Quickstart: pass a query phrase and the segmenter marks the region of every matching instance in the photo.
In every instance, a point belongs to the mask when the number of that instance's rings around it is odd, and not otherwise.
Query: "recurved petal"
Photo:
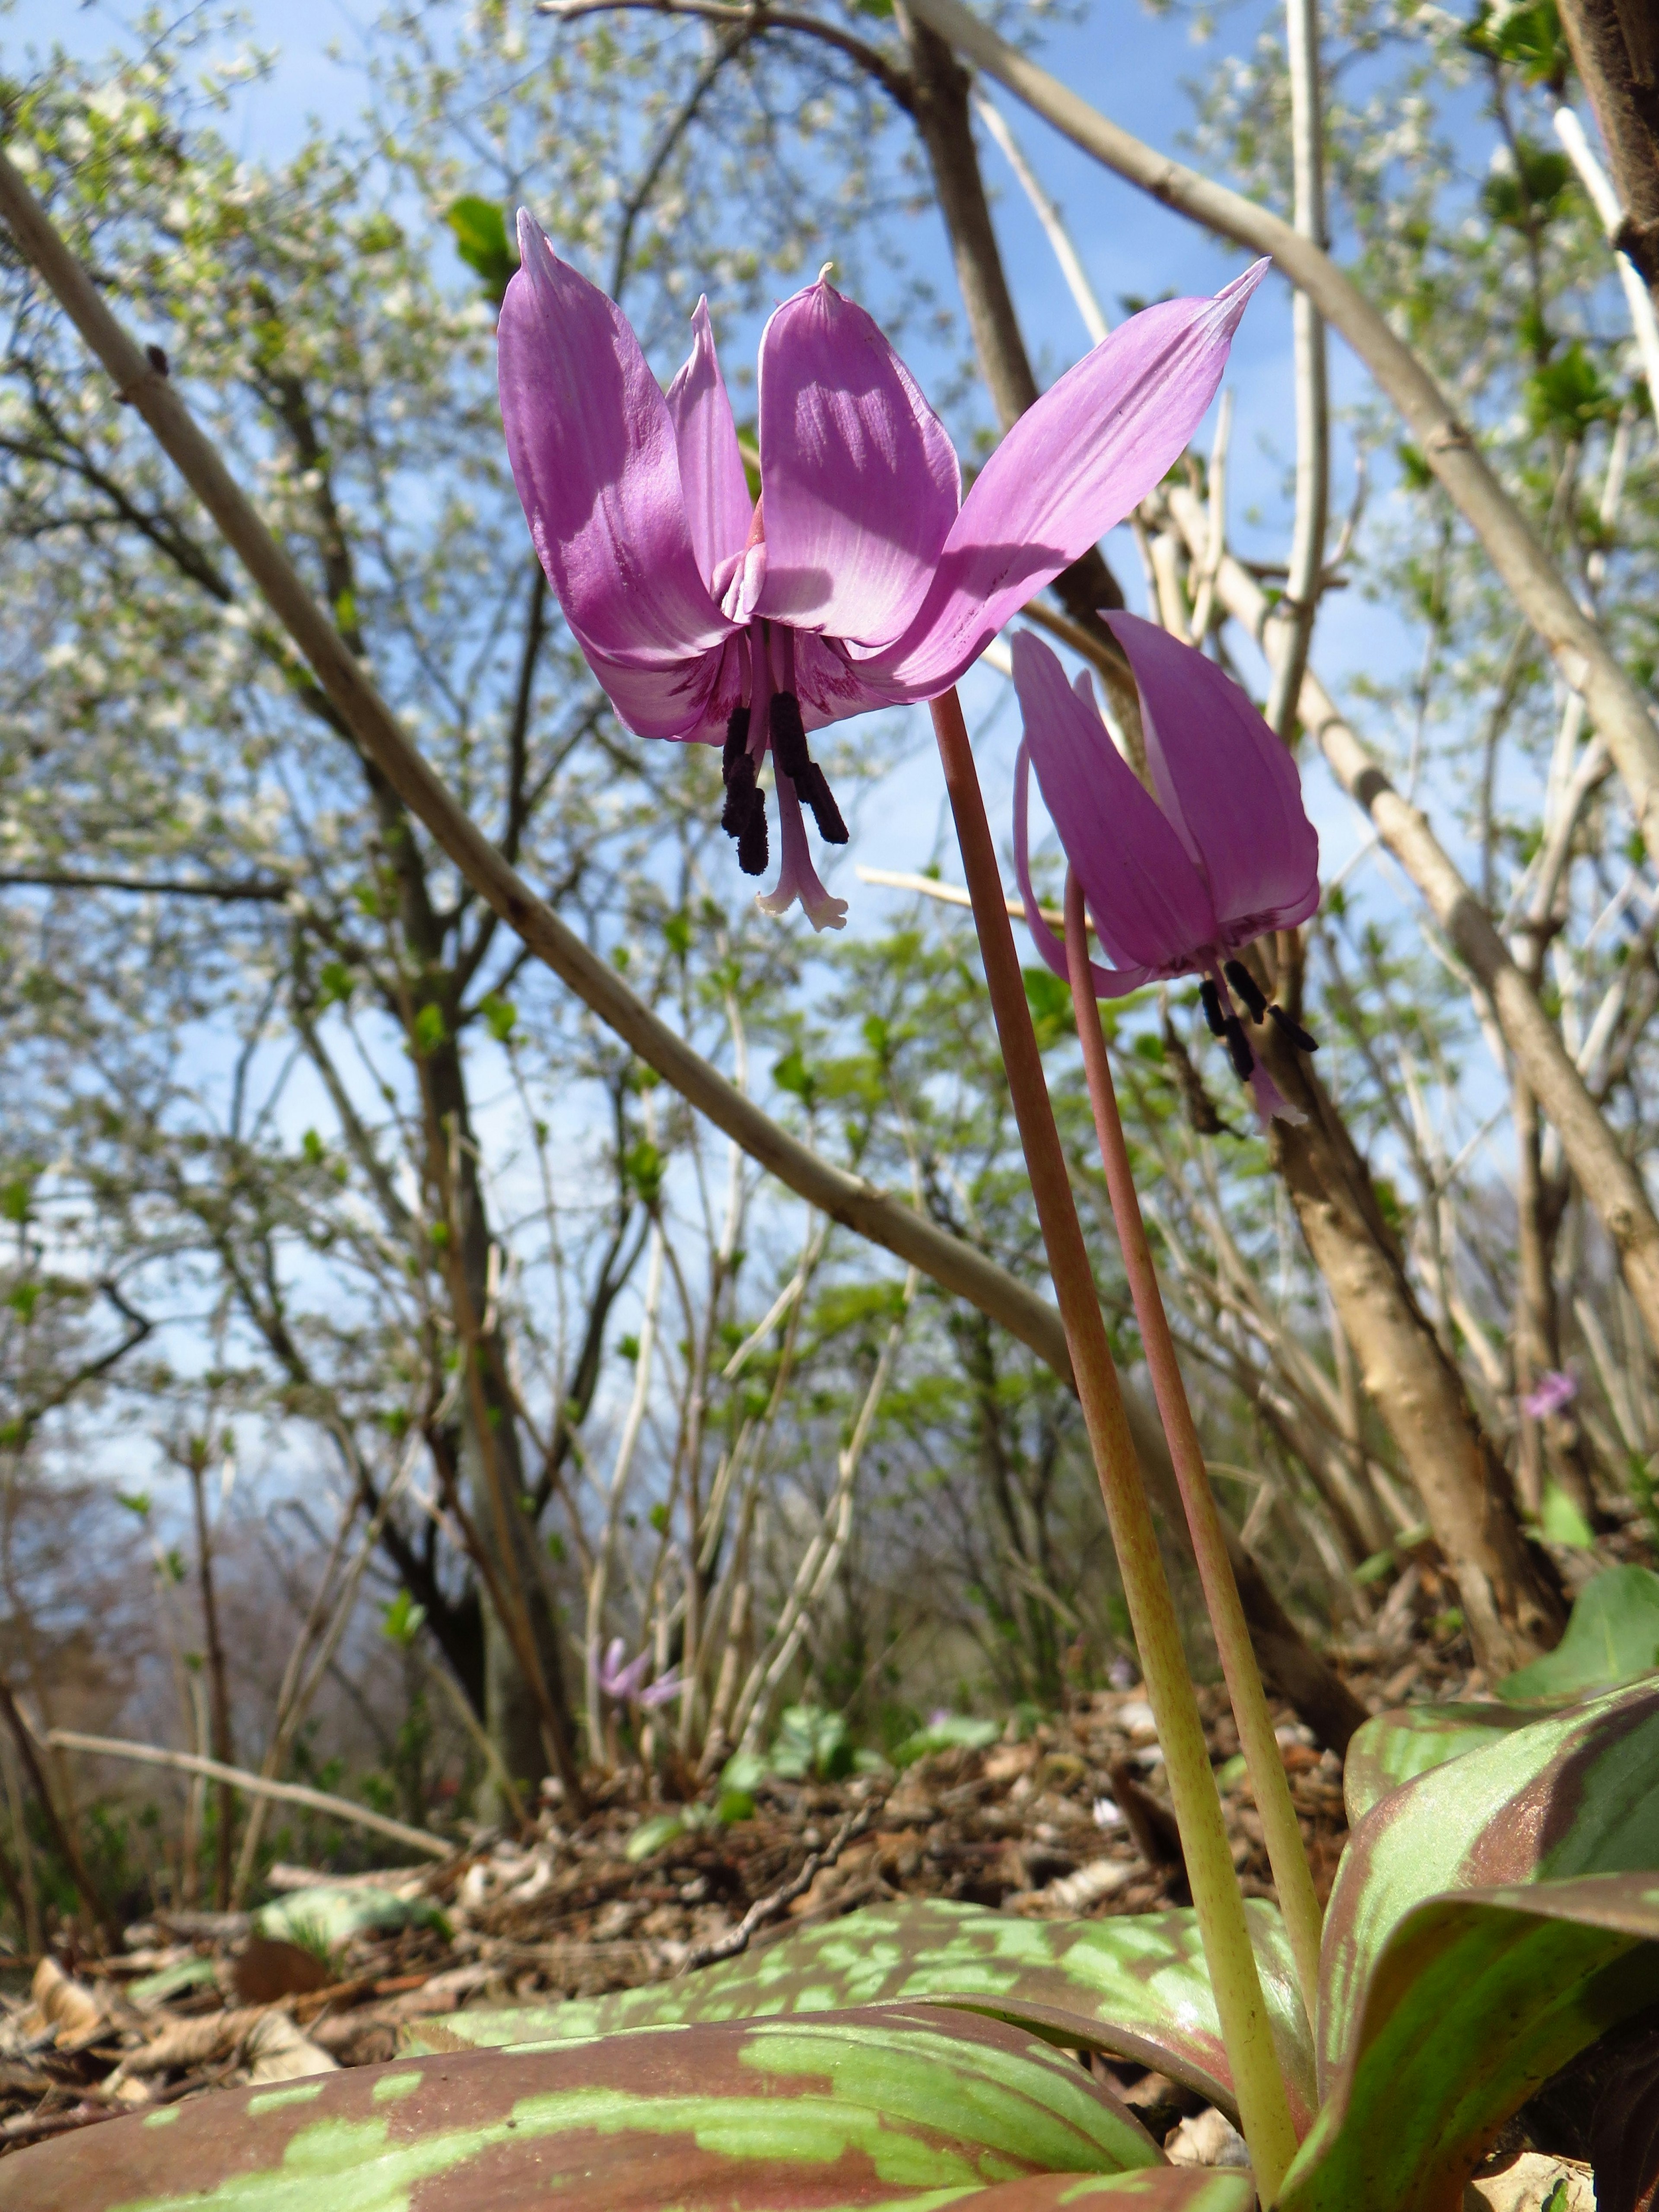
[[[712,593],[717,573],[744,549],[753,509],[728,396],[719,364],[706,298],[700,299],[693,317],[693,343],[690,356],[669,387],[665,400],[674,429],[686,515],[699,568]]]
[[[954,682],[1020,606],[1133,508],[1177,459],[1219,385],[1236,326],[1269,264],[1261,261],[1210,300],[1188,299],[1159,303],[1121,325],[1068,372],[1012,427],[971,489],[950,533],[933,587],[904,636],[880,659],[881,671],[909,698],[933,696]]]
[[[960,480],[955,450],[910,374],[871,317],[822,279],[780,307],[765,326],[758,357],[761,460],[769,568],[757,611],[797,626],[877,648],[899,636],[923,601],[958,507]]]
[[[567,616],[585,646],[615,662],[654,669],[720,644],[731,628],[709,596],[688,525],[673,419],[630,328],[613,302],[556,258],[533,218],[521,210],[518,224],[522,264],[507,288],[499,322],[499,373],[501,410],[512,470],[539,557]]]
[[[1013,675],[1022,708],[1025,739],[1047,805],[1103,944],[1121,963],[1162,974],[1181,972],[1215,940],[1217,921],[1208,892],[1170,823],[1117,752],[1096,708],[1071,689],[1055,653],[1029,632],[1020,630],[1012,640]]]
[[[665,665],[641,666],[601,653],[573,623],[575,636],[593,673],[628,728],[641,738],[723,742],[727,718],[742,696],[744,633],[735,631],[720,647],[685,657]]]
[[[1028,930],[1044,963],[1063,981],[1069,981],[1069,965],[1065,946],[1044,918],[1034,890],[1029,862],[1029,811],[1030,749],[1023,739],[1016,757],[1013,810],[1016,869]],[[1097,998],[1124,996],[1150,979],[1152,971],[1143,965],[1111,969],[1091,960],[1090,970]]]
[[[1317,836],[1305,812],[1295,762],[1237,685],[1214,662],[1152,623],[1122,613],[1104,617],[1128,656],[1139,692],[1148,761],[1163,809],[1190,855],[1203,869],[1224,939],[1235,945],[1270,928],[1291,927],[1314,911],[1319,900]]]

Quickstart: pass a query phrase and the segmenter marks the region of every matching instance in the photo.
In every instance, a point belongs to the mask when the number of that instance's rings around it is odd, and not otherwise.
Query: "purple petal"
[[[744,633],[738,629],[719,647],[661,667],[644,667],[609,659],[578,635],[592,672],[629,728],[641,738],[722,742],[728,716],[741,698],[746,641]]]
[[[521,210],[518,225],[522,265],[509,284],[498,325],[501,403],[511,466],[538,553],[579,642],[599,656],[637,668],[659,668],[719,645],[732,628],[710,598],[689,529],[672,417],[629,326],[611,301],[556,257],[539,227]]]
[[[848,902],[827,892],[812,865],[800,805],[791,777],[779,771],[775,779],[782,847],[779,882],[771,892],[757,896],[757,905],[769,916],[781,917],[798,899],[816,932],[844,927]]]
[[[678,1668],[675,1666],[640,1693],[638,1701],[646,1710],[653,1710],[665,1705],[680,1694],[683,1686]]]
[[[1063,981],[1069,981],[1070,971],[1066,948],[1043,917],[1033,888],[1029,860],[1029,789],[1030,748],[1023,738],[1016,755],[1013,811],[1016,873],[1021,891],[1028,931],[1044,963]],[[1124,996],[1151,979],[1152,970],[1144,966],[1109,969],[1090,959],[1090,971],[1097,999]]]
[[[1139,692],[1148,761],[1164,812],[1206,878],[1224,938],[1234,946],[1268,929],[1294,926],[1316,910],[1319,898],[1317,836],[1304,811],[1297,769],[1287,748],[1259,715],[1243,690],[1212,661],[1156,625],[1130,615],[1115,614],[1104,617],[1129,658]]]
[[[1188,969],[1216,939],[1217,921],[1208,893],[1174,830],[1118,753],[1097,709],[1070,688],[1056,655],[1030,633],[1021,630],[1012,639],[1014,678],[1022,708],[1025,738],[1050,816],[1078,878],[1103,945],[1121,963],[1168,975]]]
[[[763,489],[769,567],[757,611],[800,627],[878,648],[899,636],[922,603],[960,502],[960,473],[951,441],[908,373],[871,317],[821,279],[777,309],[763,334],[758,363]]]
[[[1259,1118],[1265,1129],[1273,1119],[1279,1119],[1292,1126],[1304,1126],[1307,1121],[1306,1114],[1286,1100],[1272,1077],[1258,1060],[1253,1066],[1249,1081]]]
[[[1135,507],[1178,458],[1218,386],[1237,323],[1270,264],[1264,259],[1212,299],[1162,302],[1130,319],[1069,371],[1012,428],[972,487],[950,534],[932,591],[903,638],[881,657],[879,668],[897,698],[928,698],[951,685],[1019,608]]]
[[[729,399],[719,365],[706,298],[700,299],[693,317],[694,340],[690,356],[670,386],[665,401],[673,424],[685,510],[696,559],[713,597],[719,572],[744,550],[753,509]]]
[[[1535,1387],[1519,1400],[1521,1410],[1530,1419],[1541,1419],[1558,1413],[1576,1397],[1577,1387],[1575,1378],[1570,1374],[1559,1370],[1546,1370],[1540,1376]]]

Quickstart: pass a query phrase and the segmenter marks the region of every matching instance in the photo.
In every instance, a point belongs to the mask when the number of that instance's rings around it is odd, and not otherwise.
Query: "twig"
[[[738,1924],[723,1936],[690,1949],[678,1971],[684,1973],[739,1955],[745,1951],[754,1934],[805,1892],[819,1872],[835,1865],[844,1847],[867,1829],[878,1808],[872,1803],[845,1817],[828,1844],[820,1851],[810,1853],[795,1875],[779,1888],[753,1903]]]
[[[137,896],[156,896],[212,899],[217,901],[281,902],[291,896],[292,886],[284,879],[261,878],[188,880],[159,878],[127,878],[111,874],[23,867],[0,871],[0,887],[36,887],[78,890],[100,890]]]
[[[859,863],[854,871],[859,878],[867,884],[914,892],[951,906],[971,909],[972,899],[966,889],[912,872],[872,868]],[[1024,919],[1024,902],[1008,893],[1004,902],[1012,918]],[[1054,927],[1063,927],[1063,915],[1055,908],[1042,908],[1042,918]]]
[[[155,1765],[225,1784],[246,1794],[298,1805],[330,1815],[344,1824],[378,1832],[434,1859],[453,1857],[456,1846],[428,1832],[408,1826],[345,1799],[297,1784],[280,1782],[228,1765],[212,1759],[144,1744],[54,1728],[42,1739],[49,1747]]]
[[[1329,443],[1324,322],[1306,291],[1297,289],[1292,301],[1297,428],[1296,501],[1291,550],[1281,614],[1284,621],[1283,647],[1273,660],[1266,720],[1288,744],[1291,736],[1319,601],[1328,506]],[[1295,228],[1301,236],[1323,246],[1324,204],[1317,0],[1285,0],[1290,82]]]
[[[1216,575],[1226,544],[1226,476],[1234,409],[1233,393],[1230,386],[1222,392],[1208,469],[1209,538],[1201,562],[1195,564],[1199,584],[1194,602],[1191,628],[1192,641],[1201,647],[1209,631],[1213,608]]]
[[[1010,126],[995,105],[977,88],[973,94],[974,108],[1012,169],[1043,229],[1092,343],[1098,345],[1109,335],[1110,327],[1086,276],[1058,207],[1048,196],[1028,164]]]
[[[21,1763],[35,1798],[49,1838],[64,1861],[94,1923],[102,1930],[111,1948],[118,1948],[121,1923],[103,1900],[93,1881],[72,1834],[58,1814],[37,1755],[34,1736],[9,1685],[0,1677],[0,1714],[10,1733]]]

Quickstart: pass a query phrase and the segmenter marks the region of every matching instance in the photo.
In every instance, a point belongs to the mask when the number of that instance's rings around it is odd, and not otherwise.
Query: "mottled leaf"
[[[1068,2212],[1068,2208],[1081,2207],[1087,2212],[1250,2212],[1255,2202],[1254,2183],[1246,2172],[1158,2167],[1116,2176],[1058,2175],[1006,2184],[949,2200],[969,2212]]]
[[[817,2013],[850,2006],[925,2002],[991,2013],[1067,2046],[1097,2048],[1152,2067],[1193,2088],[1237,2119],[1237,2103],[1193,1913],[1186,1911],[1092,1921],[1030,1922],[981,1908],[929,1900],[869,1909],[793,1936],[765,1950],[675,1981],[589,2001],[472,2012],[412,2024],[409,2039],[416,2049],[494,2046],[603,2034],[623,2027]],[[1277,1910],[1254,1899],[1248,1909],[1273,2034],[1299,2133],[1310,2125],[1315,2102],[1311,2040]]]
[[[1356,1825],[1383,1796],[1437,1766],[1498,1740],[1550,1715],[1550,1708],[1528,1708],[1492,1702],[1463,1702],[1409,1706],[1382,1712],[1364,1723],[1352,1739],[1345,1753],[1343,1779],[1345,1805],[1351,1827]]]
[[[440,1908],[423,1897],[406,1899],[384,1889],[321,1885],[290,1893],[256,1911],[252,1923],[254,1934],[270,1940],[295,1944],[325,1959],[360,1934],[387,1935],[410,1925],[430,1925],[447,1937],[450,1932],[448,1921]]]
[[[1025,2176],[1105,2174],[1162,2164],[1161,2154],[1134,2118],[1071,2057],[1001,2021],[893,2008],[820,2016],[647,2029],[552,2048],[456,2054],[340,2072],[274,2092],[231,2092],[90,2127],[20,2154],[5,2166],[7,2212],[518,2212],[551,2198],[563,2212],[827,2212],[837,2207],[930,2211]],[[1177,2192],[1142,2201],[1194,2212],[1205,2200]]]
[[[1496,1685],[1500,1698],[1522,1705],[1577,1699],[1638,1678],[1659,1668],[1659,1576],[1639,1565],[1626,1565],[1603,1571],[1583,1586],[1574,1604],[1565,1633],[1554,1650]]]
[[[1321,2087],[1332,2084],[1353,2048],[1361,2002],[1384,1946],[1408,1913],[1441,1892],[1659,1869],[1659,1682],[1639,1683],[1510,1730],[1425,1773],[1380,1800],[1354,1827],[1328,1908],[1322,1958],[1317,2054]]]
[[[1371,1968],[1350,2035],[1348,2056],[1276,2202],[1276,2212],[1440,2212],[1462,2202],[1462,2188],[1504,2121],[1552,2075],[1608,2028],[1651,2002],[1659,1971],[1659,1881],[1650,1875],[1613,1874],[1476,1890],[1419,1903],[1393,1925]],[[1443,1773],[1462,1775],[1478,1753]],[[1389,1799],[1372,1819],[1382,1818],[1398,1800]]]

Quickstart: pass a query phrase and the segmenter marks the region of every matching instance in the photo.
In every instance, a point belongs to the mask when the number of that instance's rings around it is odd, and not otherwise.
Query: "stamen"
[[[757,787],[753,792],[750,812],[738,837],[738,859],[741,872],[752,877],[763,876],[767,872],[769,862],[766,809],[764,793]]]
[[[1298,1049],[1310,1054],[1319,1049],[1317,1039],[1275,1002],[1267,1007],[1267,1012],[1280,1030]]]
[[[745,751],[739,756],[727,773],[726,801],[721,817],[721,828],[729,836],[740,837],[748,824],[757,797],[755,763]]]
[[[774,757],[778,769],[799,782],[811,766],[799,699],[792,691],[779,691],[771,698],[769,712],[769,732]]]
[[[1223,1031],[1229,1055],[1236,1073],[1241,1081],[1248,1081],[1255,1065],[1255,1055],[1243,1031],[1243,1024],[1237,1016],[1231,1016],[1225,1020]]]
[[[1226,1034],[1226,1024],[1224,1017],[1218,988],[1212,978],[1206,975],[1200,978],[1200,1001],[1208,1028],[1213,1036],[1220,1037]]]
[[[1248,968],[1239,960],[1230,960],[1224,964],[1224,972],[1229,983],[1244,1003],[1254,1022],[1261,1023],[1267,1011],[1267,1000]]]
[[[723,748],[722,770],[726,794],[720,823],[725,834],[739,839],[750,822],[756,795],[756,766],[748,750],[750,720],[750,708],[741,705],[732,710]]]
[[[732,771],[739,758],[747,754],[750,726],[750,710],[747,705],[739,705],[733,709],[729,718],[723,750],[722,763],[723,775],[729,787]]]
[[[809,760],[805,775],[795,779],[798,793],[812,812],[820,834],[827,843],[841,845],[849,842],[849,833],[819,763]]]

